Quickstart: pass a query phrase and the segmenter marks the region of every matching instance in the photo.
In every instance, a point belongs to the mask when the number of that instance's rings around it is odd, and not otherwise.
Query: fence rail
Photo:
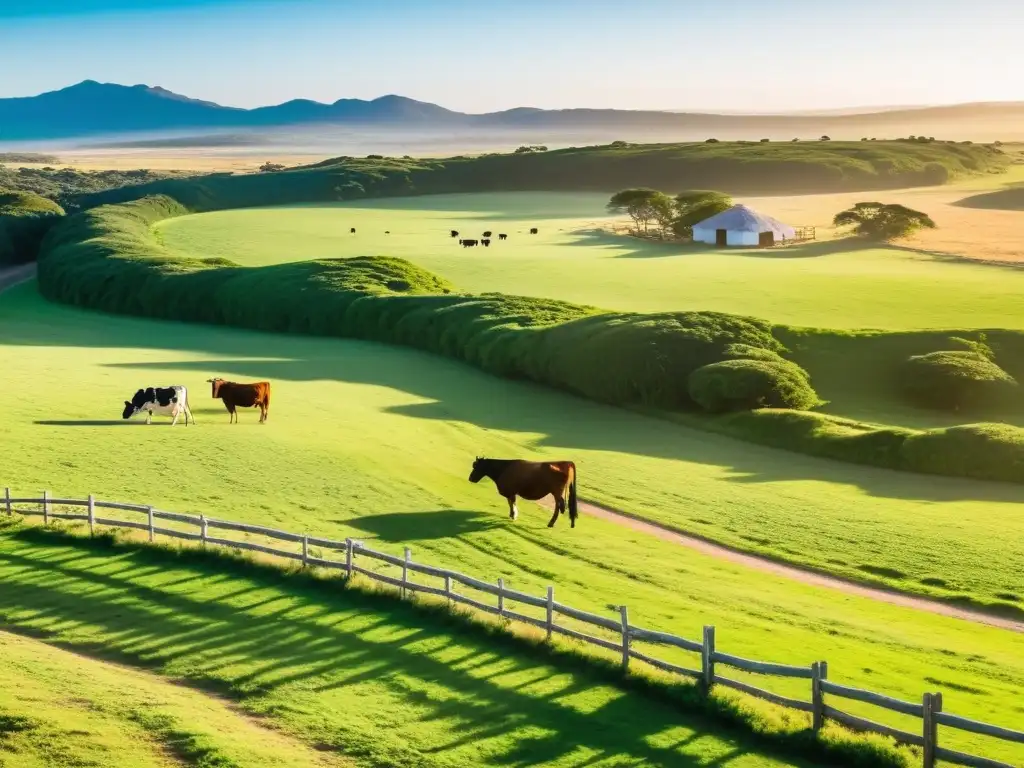
[[[893,738],[898,743],[923,747],[923,768],[934,768],[938,759],[953,764],[986,768],[1015,768],[1010,764],[939,747],[939,726],[982,735],[1009,742],[1024,743],[1024,733],[943,712],[941,693],[924,693],[921,703],[910,702],[829,681],[827,663],[821,660],[806,667],[752,660],[715,650],[715,627],[705,626],[701,642],[629,624],[627,607],[621,605],[618,619],[593,614],[555,601],[553,586],[543,598],[508,588],[502,578],[492,583],[450,570],[413,561],[409,547],[401,557],[373,550],[354,538],[334,541],[262,526],[164,511],[149,506],[99,500],[90,495],[87,500],[54,498],[47,492],[36,498],[13,497],[7,487],[2,502],[7,515],[42,516],[45,525],[52,520],[87,521],[92,533],[96,524],[147,531],[151,542],[159,535],[241,550],[254,551],[314,566],[344,571],[349,577],[357,573],[400,590],[403,597],[415,591],[444,598],[448,601],[545,630],[548,640],[556,633],[620,654],[624,670],[634,660],[673,674],[698,679],[707,693],[717,684],[787,708],[810,713],[815,732],[829,719],[856,731],[876,733]],[[911,733],[842,711],[826,702],[825,697],[857,701],[922,720],[921,733]],[[717,673],[718,664],[761,676],[810,680],[810,701],[784,696]],[[632,649],[634,641],[669,646],[700,655],[700,668],[688,668]],[[245,533],[301,545],[301,553],[250,542],[209,536],[210,529]],[[556,614],[618,635],[612,641],[556,623]],[[119,520],[95,516],[96,508],[145,514],[146,522]],[[403,569],[401,578],[388,576],[359,563],[363,558]],[[455,591],[453,584],[464,586],[497,598],[494,606]],[[510,610],[505,606],[508,601],[545,610],[543,619]],[[344,552],[344,561],[310,555],[309,546]],[[410,572],[443,579],[443,589],[411,581]],[[199,533],[155,526],[157,520],[197,526]],[[85,507],[86,513],[54,512],[53,507]],[[39,505],[35,510],[21,505]]]

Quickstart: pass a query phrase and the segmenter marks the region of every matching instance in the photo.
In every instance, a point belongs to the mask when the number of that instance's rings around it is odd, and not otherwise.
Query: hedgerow
[[[26,263],[35,259],[40,243],[53,224],[64,215],[64,210],[57,204],[50,200],[28,192],[0,192],[0,265]]]
[[[998,406],[1017,394],[1019,388],[1016,380],[996,364],[992,359],[978,351],[939,351],[910,357],[905,363],[902,373],[902,386],[908,397],[917,404],[936,409],[954,410]]]
[[[733,359],[709,364],[694,371],[689,378],[689,395],[698,405],[710,414],[765,408],[782,408],[806,410],[819,405],[820,401],[810,384],[808,373],[795,364],[784,360],[775,361],[760,359]]]

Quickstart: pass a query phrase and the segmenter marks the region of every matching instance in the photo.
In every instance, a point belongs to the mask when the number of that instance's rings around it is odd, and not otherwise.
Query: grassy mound
[[[693,372],[689,378],[689,391],[691,399],[710,414],[766,408],[783,408],[805,410],[818,406],[820,402],[810,383],[807,373],[794,363],[782,360],[776,361],[761,359],[733,359],[706,365]]]
[[[539,153],[503,154],[439,159],[355,158],[343,157],[281,172],[246,175],[216,174],[194,179],[169,179],[76,197],[75,203],[85,208],[163,194],[174,198],[196,211],[400,195],[526,190],[615,190],[634,186],[671,190],[706,188],[737,194],[803,193],[895,188],[942,183],[971,173],[1003,171],[1009,158],[996,147],[937,142],[926,144],[892,141],[886,142],[716,143],[657,144],[572,148]]]
[[[55,222],[64,215],[64,210],[51,200],[29,192],[0,192],[0,265],[27,263],[35,259],[42,239]]]
[[[1006,401],[1018,392],[1017,381],[984,354],[974,351],[940,351],[909,357],[903,369],[902,386],[908,397],[917,404],[943,410],[957,410],[968,408],[990,407]]]

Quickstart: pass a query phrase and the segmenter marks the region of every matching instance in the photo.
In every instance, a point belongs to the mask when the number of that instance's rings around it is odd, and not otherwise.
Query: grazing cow
[[[498,237],[499,241],[503,241],[507,240],[508,236],[506,233],[499,233]]]
[[[539,231],[538,228],[531,228],[530,230],[530,234],[533,235],[537,235]]]
[[[139,413],[145,411],[147,415],[146,424],[151,424],[153,413],[172,416],[172,427],[176,424],[180,415],[185,414],[185,425],[188,425],[190,418],[195,423],[194,417],[189,408],[187,398],[187,389],[183,386],[170,386],[172,387],[139,389],[130,401],[124,401],[125,406],[122,417],[126,420]]]
[[[455,238],[459,237],[459,232],[455,230],[451,230],[449,235],[453,238]]]
[[[487,238],[485,238],[481,240],[482,245],[486,247],[489,247],[491,240]]]
[[[350,229],[350,233],[352,234],[355,234],[356,232],[356,227],[355,229],[354,227]]]
[[[389,235],[390,233],[390,231],[385,231],[385,233],[383,234]]]
[[[503,460],[478,457],[474,462],[469,478],[470,482],[477,483],[485,477],[490,477],[494,482],[500,495],[508,501],[510,519],[515,520],[518,515],[516,500],[517,495],[530,500],[539,500],[551,494],[555,500],[555,511],[547,526],[553,527],[560,513],[569,512],[570,524],[574,529],[578,514],[576,483],[576,467],[572,461],[535,462],[520,460]]]
[[[490,238],[492,236],[492,232],[490,231],[486,231],[482,233],[482,237],[486,238]]]
[[[269,408],[271,388],[270,383],[265,381],[245,384],[225,381],[221,377],[208,380],[212,385],[212,397],[223,401],[230,415],[229,423],[238,421],[236,411],[237,407],[259,407],[262,413],[259,420],[261,424],[266,422]]]
[[[461,244],[465,247],[472,247],[477,245],[479,241],[475,239],[462,239]]]

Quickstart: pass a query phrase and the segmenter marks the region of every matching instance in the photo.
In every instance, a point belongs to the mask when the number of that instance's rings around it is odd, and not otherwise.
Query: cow
[[[384,235],[390,235],[390,231],[385,231]]]
[[[350,229],[350,233],[352,234],[355,234],[356,232],[356,227],[355,229],[354,227]]]
[[[137,390],[131,401],[124,401],[125,408],[121,417],[126,420],[144,411],[147,413],[146,424],[151,424],[153,413],[172,416],[171,426],[175,426],[181,413],[185,415],[185,426],[189,423],[190,418],[195,425],[195,421],[188,404],[186,387],[178,385],[164,388],[152,387]]]
[[[477,245],[479,241],[475,239],[465,239],[460,242],[465,247],[472,247]]]
[[[491,240],[487,238],[485,238],[481,240],[482,245],[486,247],[489,247]]]
[[[455,230],[451,230],[450,233],[451,238],[458,238],[460,233],[459,232]]]
[[[206,381],[212,384],[212,398],[221,399],[230,415],[229,423],[237,423],[237,408],[259,407],[261,412],[259,423],[265,423],[268,415],[271,390],[270,382],[242,383],[228,382],[221,378],[214,378]]]
[[[533,235],[537,235],[539,231],[538,228],[531,228],[530,230],[530,234]]]
[[[486,231],[482,233],[482,237],[486,238],[490,238],[492,236],[492,232],[490,231]]]
[[[498,237],[499,241],[503,241],[507,240],[508,236],[506,233],[499,233]]]

